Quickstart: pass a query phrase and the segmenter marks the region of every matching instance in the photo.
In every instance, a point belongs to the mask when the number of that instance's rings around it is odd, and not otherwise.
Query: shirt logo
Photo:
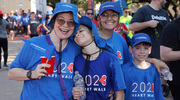
[[[122,58],[122,56],[120,51],[117,51],[117,55],[121,60]]]
[[[103,86],[107,85],[106,84],[106,80],[107,78],[104,74],[99,81],[100,81]]]
[[[73,63],[70,63],[70,64],[67,68],[72,74],[73,71]]]

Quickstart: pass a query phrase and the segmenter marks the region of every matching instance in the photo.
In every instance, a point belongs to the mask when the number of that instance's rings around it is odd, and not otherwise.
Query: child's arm
[[[115,100],[124,100],[124,91],[122,90],[118,91],[115,92],[116,96]]]

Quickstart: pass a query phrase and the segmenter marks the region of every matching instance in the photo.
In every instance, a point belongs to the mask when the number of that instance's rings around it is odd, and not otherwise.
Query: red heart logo
[[[105,87],[106,83],[106,79],[107,79],[105,75],[103,75],[99,81],[103,84],[101,85],[104,85]]]
[[[71,64],[66,68],[72,73],[73,69],[73,63],[69,63]]]
[[[151,88],[154,93],[154,84],[152,84]]]
[[[121,52],[119,50],[117,53],[117,56],[121,59],[122,59]]]

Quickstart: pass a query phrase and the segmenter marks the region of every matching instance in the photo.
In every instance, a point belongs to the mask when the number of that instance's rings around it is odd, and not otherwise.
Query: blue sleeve
[[[112,75],[112,80],[111,78],[112,83],[112,87],[114,91],[117,91],[126,89],[125,83],[124,80],[123,71],[122,73],[121,65],[119,63],[118,58],[115,57],[115,59],[112,58],[110,61],[110,67]]]
[[[156,76],[158,77],[155,77],[156,79],[154,84],[154,88],[155,100],[165,100],[163,94],[162,89],[160,76],[158,72],[157,71],[156,69]]]
[[[132,19],[130,23],[131,24],[135,22],[143,22],[144,20],[145,12],[144,7],[140,7],[142,8],[139,8],[135,14],[134,14]]]
[[[128,46],[125,40],[123,42],[123,49],[124,63],[122,64],[125,64],[129,62],[133,59],[133,57],[129,50]]]
[[[46,24],[46,18],[47,17],[43,18],[42,23],[42,24]]]
[[[11,63],[10,68],[10,69],[15,68],[19,68],[26,69],[26,65],[27,66],[29,61],[30,61],[31,56],[30,52],[27,51],[30,51],[31,48],[29,46],[25,45],[24,45],[18,54],[13,62]]]

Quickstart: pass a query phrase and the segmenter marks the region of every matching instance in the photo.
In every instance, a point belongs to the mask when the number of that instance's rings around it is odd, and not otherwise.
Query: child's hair
[[[147,42],[141,42],[135,45],[136,46],[142,43],[143,45],[147,46],[151,46],[151,44]]]

